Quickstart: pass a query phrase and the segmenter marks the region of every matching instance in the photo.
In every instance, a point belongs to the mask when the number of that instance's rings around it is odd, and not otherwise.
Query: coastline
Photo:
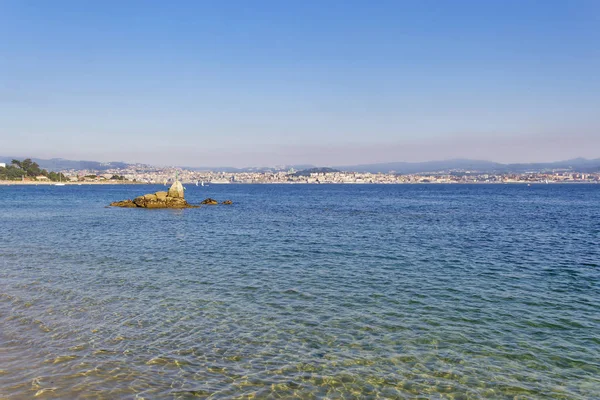
[[[141,184],[147,184],[143,182],[124,182],[120,181],[114,182],[91,182],[62,182],[62,185],[67,186],[95,185],[117,185],[132,184],[136,185]],[[30,185],[36,186],[40,185],[47,186],[51,186],[55,185],[60,182],[31,181],[12,181],[0,180],[0,186],[27,185],[32,186]]]
[[[321,185],[534,185],[581,184],[596,184],[600,183],[599,181],[570,181],[550,182],[546,183],[542,182],[513,181],[509,182],[302,182],[208,182],[209,184],[220,185]],[[153,182],[133,182],[129,181],[125,182],[120,181],[114,182],[89,182],[63,182],[61,186],[104,185],[161,185],[161,183]],[[0,186],[41,186],[54,186],[59,182],[13,181],[0,181]],[[185,184],[193,186],[194,182],[183,182]]]

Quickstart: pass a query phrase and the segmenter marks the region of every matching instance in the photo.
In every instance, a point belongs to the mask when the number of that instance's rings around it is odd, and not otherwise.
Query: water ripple
[[[2,187],[0,263],[0,398],[275,398],[525,398],[590,399],[600,395],[600,222],[598,185],[546,185],[527,190],[520,186],[299,186],[212,185],[208,188],[189,187],[186,195],[192,203],[206,197],[232,198],[237,206],[149,212],[104,208],[109,201],[156,189],[123,185],[96,187]]]

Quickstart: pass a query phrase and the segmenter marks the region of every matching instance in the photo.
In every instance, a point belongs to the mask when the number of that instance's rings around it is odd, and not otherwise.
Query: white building
[[[4,167],[6,167],[6,163],[0,163],[0,167],[6,168]]]

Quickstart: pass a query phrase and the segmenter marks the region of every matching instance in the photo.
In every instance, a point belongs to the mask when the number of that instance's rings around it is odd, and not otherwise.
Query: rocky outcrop
[[[139,207],[146,208],[186,208],[195,207],[188,203],[184,198],[174,197],[167,196],[163,198],[159,198],[159,196],[155,194],[139,196],[132,201]]]
[[[175,208],[179,209],[184,208],[194,208],[199,207],[189,204],[184,198],[184,190],[182,184],[177,180],[171,187],[168,192],[160,191],[153,194],[147,194],[137,197],[133,200],[127,200],[114,202],[109,205],[111,206],[132,208],[136,207],[143,208]]]
[[[131,200],[125,200],[123,201],[119,201],[111,203],[110,206],[120,207],[129,208],[133,208],[138,206]]]
[[[217,205],[218,203],[218,201],[214,199],[210,198],[207,198],[200,203],[203,205]]]
[[[160,192],[156,192],[155,194],[158,200],[162,201],[166,201],[167,197],[168,197],[168,193],[163,191],[158,191]]]
[[[173,183],[173,184],[169,189],[167,195],[168,197],[175,198],[179,198],[183,199],[184,197],[184,189],[182,184],[178,181],[177,181]]]
[[[110,204],[109,206],[129,208],[175,208],[179,209],[184,208],[196,208],[200,206],[188,204],[184,197],[184,189],[182,185],[178,180],[169,188],[168,192],[161,191],[151,194],[147,194],[137,197],[132,200],[117,201]],[[216,199],[208,198],[199,203],[203,205],[218,205],[219,203]],[[220,204],[229,205],[234,204],[231,200],[226,200]]]
[[[110,204],[110,206],[118,207],[133,208],[137,207],[142,208],[197,208],[198,206],[191,205],[184,198],[175,198],[168,196],[162,197],[157,194],[145,194],[147,195],[140,196],[132,200],[117,201]]]

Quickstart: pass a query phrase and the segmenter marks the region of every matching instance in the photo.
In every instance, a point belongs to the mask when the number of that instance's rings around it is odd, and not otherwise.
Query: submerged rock
[[[221,203],[225,205],[230,205],[234,203],[230,200],[226,200]]]
[[[217,205],[218,203],[218,201],[214,199],[210,198],[207,198],[201,202],[201,204],[206,205]]]

